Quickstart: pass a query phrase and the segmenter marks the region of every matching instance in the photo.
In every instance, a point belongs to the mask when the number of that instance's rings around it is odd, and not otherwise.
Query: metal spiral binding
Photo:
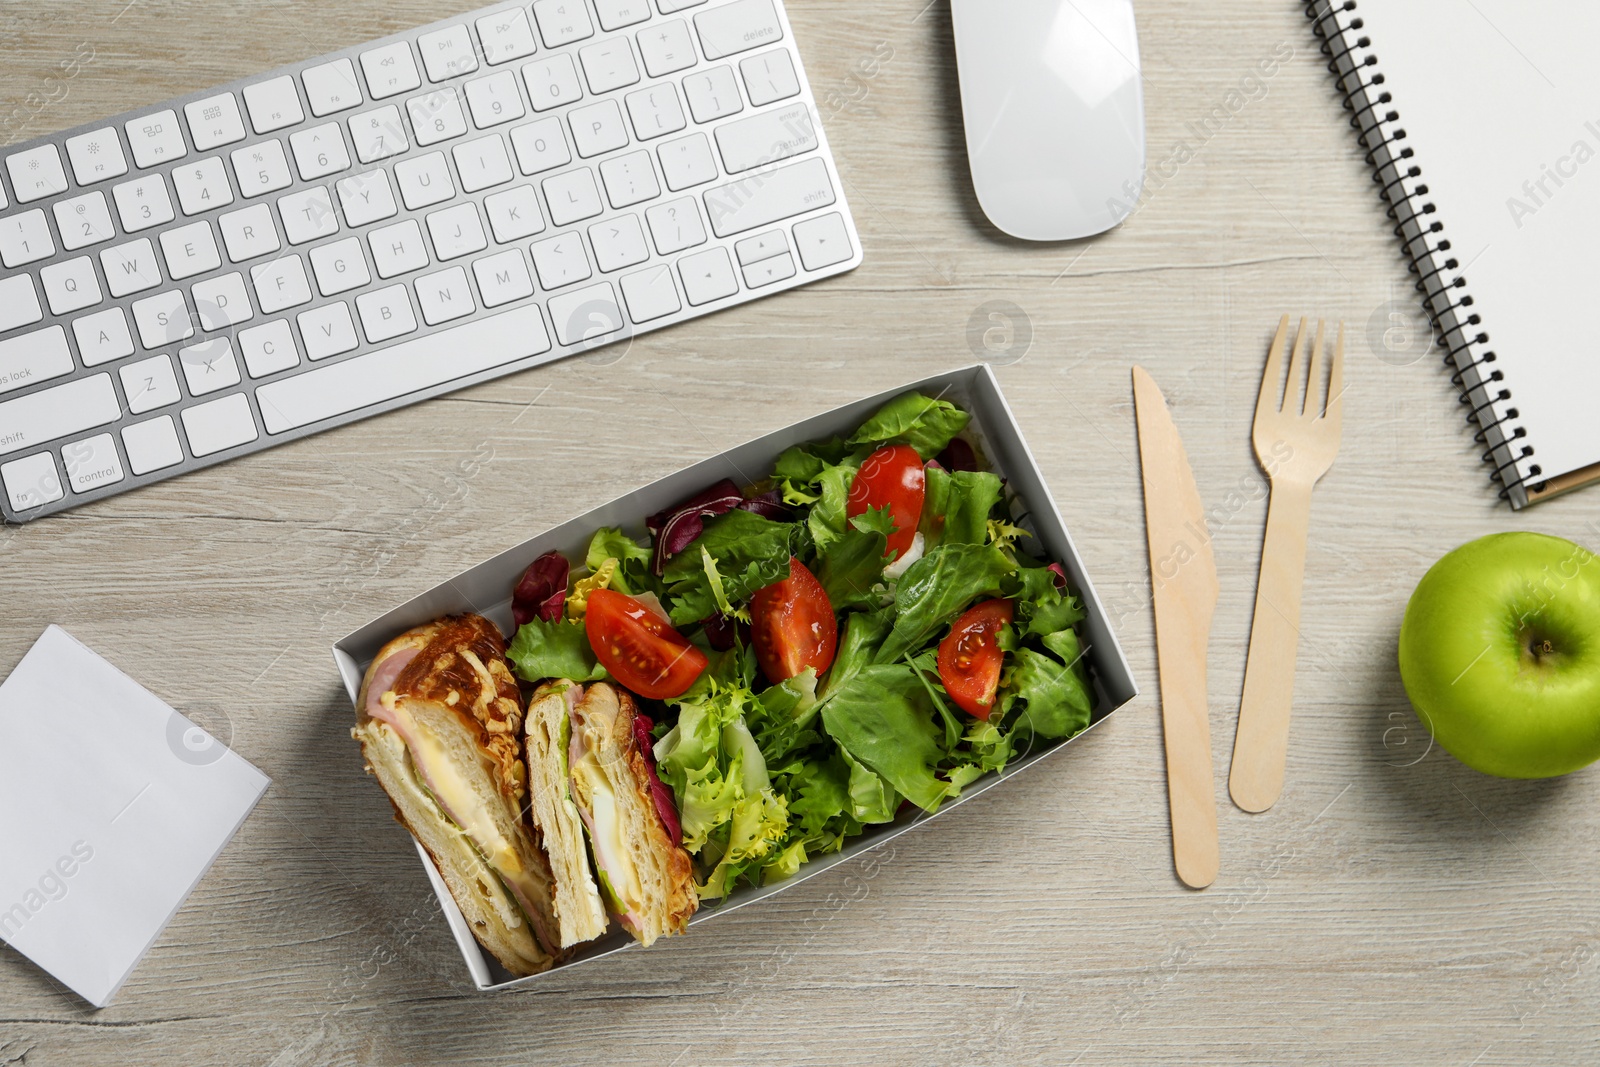
[[[1358,12],[1359,0],[1305,0],[1304,9],[1320,42],[1319,46],[1369,167],[1412,273],[1418,276],[1414,286],[1423,297],[1423,310],[1446,352],[1445,361],[1463,404],[1469,408],[1468,422],[1477,426],[1473,439],[1488,446],[1482,461],[1492,466],[1500,497],[1521,508],[1527,501],[1527,492],[1544,488],[1539,465],[1523,465],[1534,453],[1533,445],[1513,445],[1527,437],[1500,369],[1489,366],[1497,360],[1475,311],[1457,260],[1447,255],[1451,247],[1421,178],[1424,170],[1415,163],[1396,102],[1384,87],[1385,80]]]

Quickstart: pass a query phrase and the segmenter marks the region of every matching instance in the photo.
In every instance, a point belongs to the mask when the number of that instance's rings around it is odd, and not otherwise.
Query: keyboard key
[[[574,232],[569,232],[532,245],[530,250],[539,278],[540,285],[547,290],[554,289],[588,279],[592,273],[580,236]]]
[[[162,281],[153,246],[149,238],[142,239],[101,251],[100,255],[102,267],[110,294],[114,298],[155,287]]]
[[[780,40],[783,34],[772,0],[735,0],[695,15],[694,22],[707,60],[715,60]]]
[[[600,170],[612,208],[621,209],[659,196],[660,192],[649,151],[639,151],[608,159],[601,163]]]
[[[112,190],[124,231],[133,233],[172,221],[175,216],[164,178],[159,172],[114,186]]]
[[[172,290],[132,303],[131,308],[142,346],[147,350],[155,350],[188,338],[196,332],[182,290]]]
[[[677,312],[682,306],[673,280],[671,268],[664,264],[659,264],[620,278],[620,284],[630,317],[634,323],[642,323]]]
[[[78,319],[73,322],[73,332],[83,366],[91,367],[132,355],[135,350],[125,312],[117,306]]]
[[[425,323],[431,326],[465,316],[476,310],[465,270],[459,266],[418,278],[414,283],[420,308]]]
[[[115,234],[104,193],[98,191],[55,203],[53,209],[63,248],[73,250],[111,239]]]
[[[348,120],[357,159],[364,164],[369,163],[404,152],[410,147],[399,110],[395,105],[386,105],[380,108],[357,114]]]
[[[75,369],[63,327],[58,325],[0,342],[0,393],[9,392],[70,373]]]
[[[257,440],[259,435],[246,396],[240,392],[227,397],[183,410],[181,414],[191,453],[198,458]]]
[[[737,242],[735,246],[735,257],[741,266],[747,266],[789,250],[788,242],[784,229],[774,229]]]
[[[327,187],[317,186],[292,193],[280,198],[277,203],[286,238],[291,245],[303,244],[311,240],[332,235],[338,231],[338,222]]]
[[[281,319],[238,332],[237,338],[248,374],[253,378],[259,378],[298,366],[300,359],[288,321]]]
[[[45,452],[0,465],[0,480],[4,480],[10,504],[14,511],[22,512],[59,500],[64,496],[64,490],[51,452]]]
[[[400,41],[361,53],[360,58],[362,69],[368,84],[370,95],[376,100],[417,89],[422,83],[408,44]]]
[[[373,256],[375,267],[380,278],[387,278],[419,269],[428,265],[429,261],[419,225],[415,219],[409,219],[397,224],[372,231],[367,237]]]
[[[713,180],[718,176],[718,169],[707,137],[702,133],[696,133],[689,136],[661,144],[657,150],[666,184],[670,190],[677,191]]]
[[[310,251],[310,257],[319,290],[323,296],[330,296],[369,284],[371,279],[361,247],[359,238],[352,237],[347,239],[315,248]]]
[[[122,413],[110,375],[102,373],[25,395],[0,403],[0,455],[17,452],[116,421]]]
[[[455,194],[447,162],[442,152],[435,152],[423,156],[411,158],[397,164],[394,169],[400,188],[402,199],[408,210],[417,210],[452,198]]]
[[[595,184],[592,169],[580,168],[545,180],[542,184],[551,218],[555,225],[561,226],[595,216],[602,212],[603,206]]]
[[[545,228],[536,193],[532,186],[523,185],[485,198],[484,205],[495,240],[503,244],[539,233]]]
[[[438,82],[477,70],[478,64],[471,38],[465,25],[455,25],[442,30],[422,35],[417,41],[426,73],[431,81]]]
[[[290,255],[254,266],[250,270],[252,284],[256,291],[258,304],[263,314],[271,314],[284,309],[308,302],[313,298],[300,255]]]
[[[218,221],[231,262],[237,263],[278,251],[281,246],[270,208],[264,203],[220,216]]]
[[[387,171],[376,170],[341,180],[335,184],[347,224],[354,228],[395,215],[397,210]]]
[[[353,63],[347,58],[343,58],[303,70],[301,77],[312,114],[318,118],[357,106],[363,102]]]
[[[649,257],[649,251],[637,214],[627,214],[590,226],[589,233],[596,263],[602,273],[608,273],[646,261]]]
[[[466,83],[465,92],[475,126],[480,129],[487,128],[520,118],[526,113],[514,73],[508,70]]]
[[[628,142],[628,134],[616,101],[604,100],[597,104],[571,111],[567,116],[579,156],[588,158],[626,146]]]
[[[626,323],[611,284],[606,282],[549,299],[549,310],[556,335],[562,344],[597,347],[610,335],[622,329]]]
[[[0,261],[9,269],[52,256],[56,251],[44,213],[41,208],[0,219]]]
[[[429,214],[426,219],[437,257],[441,262],[483,250],[487,245],[475,203],[468,202]]]
[[[795,242],[805,270],[813,271],[848,260],[854,254],[847,227],[841,214],[837,212],[798,223],[794,226]]]
[[[809,210],[833,204],[836,198],[825,164],[821,158],[814,158],[707,190],[703,195],[713,233],[722,237],[767,225]]]
[[[708,0],[657,0],[657,5],[662,14],[670,14],[706,3]]]
[[[799,81],[788,49],[782,48],[740,60],[739,67],[752,105],[758,107],[797,95],[800,91]]]
[[[414,331],[416,323],[405,284],[399,284],[367,293],[357,296],[356,304],[363,330],[369,342],[375,344]]]
[[[254,317],[242,274],[235,272],[196,283],[191,287],[191,296],[203,329],[210,331],[222,329],[248,321]]]
[[[240,375],[230,341],[225,335],[180,349],[178,357],[190,395],[198,397],[238,384]]]
[[[455,146],[452,151],[463,192],[470,193],[511,181],[514,174],[502,136],[495,134]]]
[[[44,267],[39,274],[52,313],[59,316],[95,305],[101,301],[102,293],[92,261],[88,255]]]
[[[636,137],[642,141],[683,130],[687,123],[676,90],[670,82],[626,95],[625,100]]]
[[[139,414],[179,402],[182,396],[170,357],[165,353],[118,368],[130,414]]]
[[[293,77],[283,76],[269,81],[248,85],[243,92],[252,127],[257,134],[264,134],[303,122],[304,115]]]
[[[537,0],[533,5],[533,12],[539,27],[540,36],[546,48],[554,48],[590,37],[594,32],[583,0]]]
[[[536,46],[526,9],[519,7],[486,16],[477,20],[476,24],[486,63],[492,66],[535,53]]]
[[[720,247],[713,247],[703,252],[684,257],[677,263],[686,298],[691,305],[698,306],[719,299],[734,295],[738,292],[738,283],[726,250]]]
[[[178,464],[184,458],[172,416],[162,416],[152,420],[124,428],[121,433],[129,467],[134,475],[141,475]]]
[[[246,137],[246,132],[236,99],[231,93],[224,93],[185,105],[185,114],[196,151],[205,151],[242,140]]]
[[[475,261],[473,268],[483,302],[485,307],[492,308],[533,294],[534,286],[522,253],[514,249]]]
[[[225,206],[233,202],[234,196],[221,157],[212,157],[172,170],[172,177],[178,196],[180,207],[185,215],[191,216],[210,209]]]
[[[658,78],[695,65],[697,56],[687,22],[681,19],[667,22],[637,32],[637,40],[647,73],[652,77]]]
[[[760,113],[749,118],[721,125],[714,132],[726,172],[731,175],[815,150],[819,143],[811,122],[808,104],[800,103]]]
[[[302,313],[296,319],[305,343],[308,359],[315,361],[354,350],[359,344],[348,303],[338,302]]]
[[[32,277],[27,274],[18,274],[5,278],[0,278],[0,333],[40,321],[43,313]]]
[[[329,123],[299,131],[291,135],[290,144],[301,180],[311,181],[349,168],[351,164],[339,123]]]
[[[61,449],[69,483],[75,492],[81,494],[122,481],[125,476],[112,434],[107,433],[70,444]]]
[[[522,173],[532,175],[570,162],[571,156],[558,118],[551,117],[514,128],[510,132],[512,144]]]
[[[639,81],[639,73],[627,37],[615,37],[585,47],[578,52],[590,93],[601,94],[619,88],[635,84]]]
[[[464,134],[468,128],[455,87],[447,87],[407,101],[407,107],[418,146],[426,146]]]
[[[263,385],[256,393],[268,433],[281,433],[421,391],[549,351],[551,345],[537,304],[459,325],[379,351]]]
[[[127,164],[116,130],[108,127],[71,138],[66,141],[67,154],[72,166],[74,178],[79,186],[86,186],[127,173]]]
[[[270,140],[250,147],[234,150],[230,156],[242,196],[248,199],[287,187],[293,182],[281,142],[277,140]]]
[[[707,238],[700,216],[696,200],[691,196],[652,206],[646,212],[646,217],[657,251],[664,256],[704,243]]]
[[[596,8],[602,28],[609,32],[644,21],[652,16],[648,0],[596,0]]]
[[[533,111],[538,112],[577,101],[583,96],[576,68],[570,55],[562,53],[526,65],[521,69]]]
[[[187,151],[176,113],[170,109],[129,120],[124,125],[135,164],[141,168],[148,168],[185,157]]]
[[[189,225],[161,233],[160,240],[168,268],[168,275],[174,281],[215,269],[221,265],[221,260],[210,225],[207,221],[203,220]]]
[[[697,123],[703,123],[735,114],[744,108],[732,67],[723,65],[685,77],[682,83],[693,117]]]
[[[787,251],[780,254],[742,268],[746,286],[753,289],[793,277],[796,272],[793,258]]]

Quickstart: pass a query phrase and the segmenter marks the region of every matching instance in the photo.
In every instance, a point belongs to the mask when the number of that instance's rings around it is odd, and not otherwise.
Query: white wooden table
[[[263,802],[108,1010],[94,1013],[10,949],[0,949],[0,1065],[297,1064],[1202,1063],[1580,1064],[1599,1056],[1598,773],[1533,784],[1489,779],[1428,748],[1396,674],[1395,634],[1409,591],[1434,558],[1487,531],[1533,528],[1600,543],[1600,489],[1513,514],[1497,502],[1436,354],[1427,351],[1408,275],[1296,2],[1141,0],[1151,170],[1146,200],[1117,232],[1086,243],[1031,247],[1002,237],[982,220],[967,179],[947,5],[919,0],[791,0],[791,15],[864,238],[866,265],[824,284],[300,442],[22,528],[0,528],[0,672],[9,669],[48,623],[57,622],[233,744],[274,779]],[[355,625],[463,567],[626,490],[776,426],[979,356],[993,359],[1147,693],[1063,757],[877,853],[650,951],[582,968],[516,995],[475,994],[409,844],[360,764],[327,646]],[[0,6],[0,140],[60,129],[451,14],[456,4],[216,0],[54,1]],[[1351,329],[1344,450],[1315,498],[1287,791],[1270,813],[1250,817],[1229,805],[1225,791],[1266,500],[1248,431],[1265,345],[1281,312],[1342,317]],[[1209,661],[1223,872],[1206,892],[1182,889],[1171,868],[1129,367],[1147,366],[1167,392],[1212,516],[1222,591]],[[1014,305],[1022,328],[982,339],[994,301]],[[63,80],[58,63],[92,54]]]

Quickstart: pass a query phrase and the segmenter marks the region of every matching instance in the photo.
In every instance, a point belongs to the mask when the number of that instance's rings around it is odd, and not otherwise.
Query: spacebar
[[[531,305],[438,332],[260,387],[255,391],[267,433],[278,434],[548,351],[552,347],[538,305]]]

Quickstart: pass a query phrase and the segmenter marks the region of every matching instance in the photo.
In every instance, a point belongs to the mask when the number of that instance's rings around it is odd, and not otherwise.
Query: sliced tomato
[[[925,495],[925,471],[920,455],[910,445],[894,445],[881,448],[867,457],[854,477],[846,502],[847,517],[856,517],[871,509],[888,508],[896,529],[888,538],[886,556],[899,559],[911,548],[920,519]]]
[[[838,627],[831,603],[823,586],[798,559],[791,558],[789,577],[759,590],[752,597],[752,638],[761,668],[772,683],[780,683],[812,667],[820,676],[831,665],[836,655]]]
[[[596,657],[618,683],[637,694],[650,699],[664,699],[680,695],[691,686],[708,664],[707,656],[675,630],[669,623],[639,600],[608,588],[590,592],[585,615],[585,631]]]
[[[978,718],[987,720],[993,707],[1002,664],[1003,652],[999,645],[999,632],[1013,620],[1013,604],[1010,600],[992,599],[975,605],[960,616],[938,647],[937,663],[941,681],[948,693],[961,709]]]

